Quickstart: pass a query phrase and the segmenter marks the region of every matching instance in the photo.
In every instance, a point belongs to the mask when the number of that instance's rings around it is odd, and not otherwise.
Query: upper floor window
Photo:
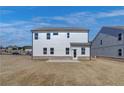
[[[122,40],[122,33],[119,33],[118,35],[118,39],[119,41]]]
[[[66,48],[66,55],[69,55],[69,48]]]
[[[122,49],[118,49],[118,56],[122,56]]]
[[[54,48],[50,48],[50,54],[54,54]]]
[[[85,48],[81,48],[81,54],[84,55],[85,53]]]
[[[53,35],[58,35],[58,32],[54,32],[56,33],[53,33]]]
[[[50,39],[50,33],[47,33],[47,39]]]
[[[43,54],[47,54],[47,48],[43,48]]]
[[[35,40],[38,40],[38,33],[35,33]]]
[[[70,33],[67,33],[67,38],[69,38],[70,37]]]
[[[102,39],[101,41],[100,39],[100,45],[104,44],[103,43]]]

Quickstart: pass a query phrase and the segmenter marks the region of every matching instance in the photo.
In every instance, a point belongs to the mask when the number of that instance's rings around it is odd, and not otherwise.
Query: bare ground
[[[45,85],[52,86],[74,85],[97,85],[124,85],[124,62],[120,62],[108,59],[98,59],[90,61],[85,61],[74,63],[69,63],[63,62],[65,63],[53,62],[46,62],[39,60],[32,60],[31,57],[27,56],[22,56],[4,55],[0,55],[0,85],[40,85],[44,86]]]

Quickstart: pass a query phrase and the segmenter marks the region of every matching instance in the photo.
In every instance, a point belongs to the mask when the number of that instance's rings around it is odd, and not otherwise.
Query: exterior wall
[[[33,59],[40,59],[44,60],[53,59],[60,59],[58,60],[63,59],[70,59],[68,60],[74,59],[70,56],[34,56]]]
[[[119,30],[111,28],[102,28],[102,30],[100,32],[93,41],[92,44],[91,51],[91,55],[94,56],[102,56],[111,57],[120,58],[124,58],[124,32],[123,30]],[[118,56],[118,49],[122,49],[123,53],[123,56],[121,57]],[[120,42],[118,39],[118,34],[121,33],[123,34],[123,38]],[[102,46],[100,43],[101,39],[102,41]]]
[[[6,51],[9,53],[12,53],[13,52],[12,48],[8,48]]]
[[[77,49],[77,56],[80,57],[89,57],[90,55],[90,48],[89,47],[85,47],[85,55],[82,55],[81,52],[81,47],[71,47],[71,56],[73,56],[73,51],[72,53],[73,49]]]
[[[120,58],[124,58],[124,50],[124,46],[112,46],[110,47],[96,48],[94,48],[91,50],[92,56],[98,56],[109,57]],[[118,49],[122,49],[123,51],[123,55],[122,53],[123,56],[118,56]]]
[[[103,28],[98,35],[94,40],[92,44],[92,48],[94,48],[99,47],[97,48],[101,47],[110,46],[116,45],[120,45],[124,44],[124,31],[122,30],[113,29],[109,28]],[[123,40],[119,41],[118,40],[118,34],[121,33],[123,34]],[[103,42],[103,45],[100,45],[100,40],[104,41]]]
[[[62,56],[68,57],[72,56],[72,46],[70,46],[71,41],[72,42],[77,43],[88,43],[88,34],[87,32],[83,33],[85,32],[80,33],[82,32],[75,33],[77,32],[73,33],[75,32],[69,32],[70,34],[70,38],[67,38],[67,32],[58,32],[58,35],[53,35],[53,33],[51,33],[51,39],[49,40],[46,39],[46,33],[44,32],[40,33],[38,33],[38,40],[35,40],[34,37],[34,32],[33,35],[33,56],[44,56],[42,57],[49,56],[59,56],[57,57]],[[81,47],[78,47],[76,48],[78,53],[77,52],[78,56],[89,56],[90,52],[89,52],[90,50],[87,46],[86,50],[86,54],[84,55],[80,55],[81,53]],[[65,47],[66,48],[70,48],[70,54],[68,55],[66,55]],[[54,48],[54,55],[51,55],[50,52],[50,48]],[[43,53],[43,48],[47,48],[47,53],[45,56]]]

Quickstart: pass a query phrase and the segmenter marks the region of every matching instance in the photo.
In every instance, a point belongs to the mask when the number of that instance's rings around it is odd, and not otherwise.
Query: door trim
[[[72,53],[73,59],[77,59],[77,49],[72,49],[73,52]]]

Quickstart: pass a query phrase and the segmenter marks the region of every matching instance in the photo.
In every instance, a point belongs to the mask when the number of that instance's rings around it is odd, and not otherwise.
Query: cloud
[[[0,9],[0,15],[4,15],[7,14],[15,12],[11,10],[6,10]]]
[[[52,20],[63,21],[69,24],[73,24],[71,25],[76,24],[78,25],[86,23],[90,24],[88,23],[93,24],[97,24],[97,19],[100,19],[110,17],[124,16],[124,9],[119,9],[117,10],[113,10],[106,12],[79,12],[70,14],[63,16],[55,16],[51,18],[48,19]]]
[[[111,17],[120,16],[124,16],[124,9],[120,9],[122,10],[115,10],[108,12],[102,12],[98,13],[96,17],[99,18]]]
[[[51,24],[45,22],[39,21],[37,21],[32,19],[30,20],[25,20],[27,21],[23,20],[18,20],[10,22],[0,22],[0,34],[1,32],[0,37],[0,44],[7,46],[10,45],[14,44],[15,46],[15,44],[19,45],[23,45],[30,44],[31,46],[31,30],[38,27],[43,27],[51,25]]]
[[[52,22],[56,25],[54,26],[62,26],[60,25],[65,26],[80,26],[85,25],[83,26],[87,25],[84,23],[91,23],[95,24],[96,22],[95,23],[96,20],[95,19],[90,12],[80,12],[76,13],[73,13],[62,16],[58,16],[48,17],[36,17],[32,19],[35,20],[39,21],[43,22],[41,21],[48,22]]]
[[[0,33],[0,39],[2,43],[0,44],[7,45],[15,44],[19,44],[22,45],[20,44],[26,42],[26,40],[30,40],[27,38],[30,38],[31,41],[30,35],[31,37],[31,32],[30,31],[31,27],[33,27],[33,25],[31,25],[31,23],[27,21],[14,21],[12,22],[0,22],[0,31],[1,35]]]
[[[94,30],[98,30],[96,28],[100,27],[105,24],[99,22],[101,22],[100,20],[108,17],[109,18],[111,17],[124,16],[124,10],[122,9],[119,10],[114,10],[106,12],[79,12],[75,13],[67,14],[63,16],[44,17],[40,16],[36,16],[29,20],[15,20],[7,22],[0,22],[0,39],[3,45],[4,44],[9,45],[13,44],[22,45],[31,44],[31,29],[42,27],[68,27],[66,26],[75,27],[82,27],[87,28],[92,30],[92,33],[97,32]],[[3,11],[3,14],[6,14],[7,12],[8,11]],[[121,21],[119,18],[118,21]],[[106,24],[108,24],[107,22]],[[9,14],[9,11],[8,12]]]

